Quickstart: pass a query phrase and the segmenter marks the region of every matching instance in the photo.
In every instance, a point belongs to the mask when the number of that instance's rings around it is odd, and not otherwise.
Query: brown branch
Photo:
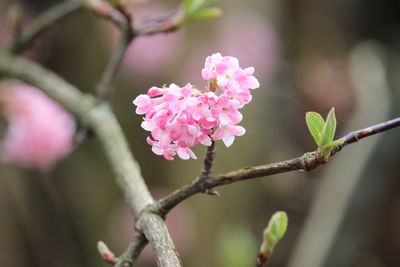
[[[23,30],[21,34],[17,35],[10,46],[7,51],[11,53],[18,54],[29,47],[37,37],[49,28],[73,14],[82,8],[82,5],[76,1],[66,1],[52,8],[45,11],[40,15],[27,27]]]
[[[120,257],[118,257],[117,263],[113,266],[118,267],[129,267],[133,266],[133,265],[140,254],[144,248],[148,243],[147,239],[146,238],[143,234],[136,230],[133,239],[126,250],[122,253]]]
[[[159,214],[164,216],[174,207],[184,200],[195,194],[205,192],[216,187],[241,181],[249,179],[262,177],[299,170],[310,171],[326,163],[322,156],[315,152],[309,152],[299,157],[288,160],[259,166],[244,168],[219,175],[215,177],[209,177],[206,179],[200,179],[198,178],[190,184],[184,186],[156,203],[155,208]],[[344,147],[372,135],[400,126],[400,117],[395,119],[369,127],[356,131],[350,133],[344,136],[344,143],[333,148],[331,153],[332,157]]]
[[[343,144],[337,146],[332,150],[331,155],[333,155],[340,151],[341,149],[349,144],[354,143],[362,139],[367,137],[399,126],[400,124],[400,118],[396,118],[391,120],[369,127],[356,131],[351,132],[343,137],[345,141],[344,142]]]
[[[106,0],[85,0],[85,6],[90,10],[96,15],[111,22],[112,23],[116,26],[122,29],[126,26],[126,20],[124,14],[123,14],[118,10],[113,7],[111,3]]]
[[[98,104],[93,96],[83,94],[76,88],[52,72],[43,68],[39,65],[28,60],[11,56],[0,52],[0,75],[21,80],[43,90],[47,94],[77,116],[82,121],[91,127],[98,136],[110,163],[118,185],[123,192],[135,218],[138,222],[136,226],[138,230],[144,234],[151,244],[155,253],[159,266],[181,266],[180,259],[169,234],[164,221],[160,216],[149,211],[145,207],[151,205],[154,201],[141,175],[139,166],[129,149],[126,139],[114,114],[106,102]]]
[[[209,177],[209,176],[211,173],[211,169],[213,164],[215,151],[214,152],[215,143],[216,142],[212,141],[211,145],[207,147],[207,151],[206,156],[204,160],[204,166],[201,175],[203,177]]]
[[[116,73],[125,53],[127,48],[133,39],[134,39],[135,35],[131,26],[131,19],[129,15],[120,12],[118,16],[120,21],[118,25],[120,32],[120,40],[117,47],[108,64],[100,80],[99,84],[97,88],[97,96],[98,100],[103,100],[107,98],[111,93],[111,84],[112,80]],[[120,11],[112,10],[112,14],[116,14]]]
[[[150,17],[137,22],[133,23],[129,20],[129,26],[134,34],[136,36],[147,35],[151,35],[161,33],[165,33],[173,31],[177,29],[181,26],[184,21],[184,17],[185,13],[184,7],[182,5],[175,9],[166,13]],[[101,0],[96,0],[89,8],[93,10],[95,14],[104,19],[108,20],[114,24],[122,30],[126,27],[126,18],[127,14],[118,10],[114,9],[108,2]]]
[[[121,32],[121,37],[118,46],[115,51],[110,60],[100,80],[97,90],[97,96],[98,100],[103,100],[107,98],[111,93],[111,83],[116,73],[125,53],[128,46],[133,38],[133,34],[130,27],[126,27],[124,31]]]
[[[144,35],[152,35],[160,33],[164,33],[171,32],[177,30],[181,26],[184,21],[185,15],[185,11],[182,5],[174,10],[166,13],[144,19],[140,21],[133,26],[134,28],[135,35],[139,36]]]

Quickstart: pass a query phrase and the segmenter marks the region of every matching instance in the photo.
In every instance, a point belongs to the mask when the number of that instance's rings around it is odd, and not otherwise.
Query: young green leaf
[[[343,138],[336,140],[327,144],[322,147],[322,149],[329,149],[333,147],[344,143],[345,139]]]
[[[339,139],[324,145],[325,146],[320,147],[319,150],[322,154],[324,156],[325,160],[328,160],[330,156],[332,148],[337,145],[339,145],[343,143],[344,141],[343,137],[342,139]]]
[[[263,230],[263,241],[260,247],[257,258],[257,266],[261,266],[268,261],[271,255],[274,248],[284,235],[287,229],[288,222],[288,218],[286,212],[282,211],[278,211],[272,216],[269,222],[267,227]]]
[[[321,136],[323,128],[325,123],[324,120],[320,114],[315,112],[307,112],[306,115],[306,123],[310,132],[313,137],[315,141],[318,146],[321,144]]]
[[[205,8],[191,16],[191,20],[207,19],[214,18],[221,16],[222,12],[223,11],[219,8],[215,7],[210,7],[212,8]]]
[[[184,3],[185,9],[188,9],[192,6],[193,2],[197,1],[195,0],[184,0]]]
[[[217,0],[184,0],[185,18],[184,20],[186,24],[187,23],[194,20],[201,19],[212,18],[220,16],[222,12],[219,9],[215,8],[207,8],[207,6]]]
[[[321,138],[320,147],[324,147],[327,144],[331,143],[333,140],[335,134],[336,128],[336,121],[334,109],[333,107],[328,114],[326,119],[325,124],[322,131]]]
[[[264,251],[268,250],[272,250],[285,234],[287,228],[288,220],[286,212],[282,211],[277,211],[279,212],[274,213],[269,222],[267,227],[264,231],[264,242],[263,247],[262,245]]]

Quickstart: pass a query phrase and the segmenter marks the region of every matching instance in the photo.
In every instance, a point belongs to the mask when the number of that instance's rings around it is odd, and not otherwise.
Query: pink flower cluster
[[[145,115],[142,125],[143,129],[151,132],[151,137],[147,137],[147,141],[152,147],[152,151],[158,155],[162,155],[168,160],[173,160],[176,153],[181,159],[197,158],[190,148],[200,143],[210,147],[212,140],[222,140],[228,148],[233,142],[236,136],[240,136],[245,133],[245,129],[237,124],[243,119],[239,109],[252,100],[250,89],[259,88],[259,82],[253,75],[254,71],[252,67],[244,69],[240,68],[238,60],[234,57],[222,56],[219,52],[207,57],[202,73],[203,80],[209,81],[209,86],[202,91],[190,84],[180,87],[175,84],[163,88],[153,87],[148,90],[147,94],[140,94],[133,102],[137,107],[136,113]]]
[[[74,144],[75,122],[73,117],[60,106],[39,90],[23,83],[9,81],[0,84],[0,110],[5,116],[8,122],[7,132],[4,139],[0,144],[0,160],[11,163],[30,168],[45,169],[49,168],[72,151]]]

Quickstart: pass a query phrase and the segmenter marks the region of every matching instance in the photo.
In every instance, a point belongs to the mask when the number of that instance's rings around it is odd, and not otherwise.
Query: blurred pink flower
[[[75,122],[72,116],[68,113],[59,105],[53,101],[46,95],[37,89],[25,84],[17,82],[4,82],[0,84],[0,109],[9,123],[4,140],[0,144],[0,158],[2,161],[30,168],[42,169],[46,169],[52,166],[58,161],[70,153],[74,144]]]

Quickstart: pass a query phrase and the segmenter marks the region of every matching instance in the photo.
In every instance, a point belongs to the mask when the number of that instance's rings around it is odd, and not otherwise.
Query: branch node
[[[301,163],[302,169],[306,171],[311,171],[317,168],[319,165],[324,164],[327,162],[324,158],[322,154],[321,155],[318,151],[316,152],[310,152],[306,153],[302,156]]]
[[[209,195],[216,196],[220,196],[220,193],[218,191],[210,189],[205,189],[205,192],[204,193]]]

